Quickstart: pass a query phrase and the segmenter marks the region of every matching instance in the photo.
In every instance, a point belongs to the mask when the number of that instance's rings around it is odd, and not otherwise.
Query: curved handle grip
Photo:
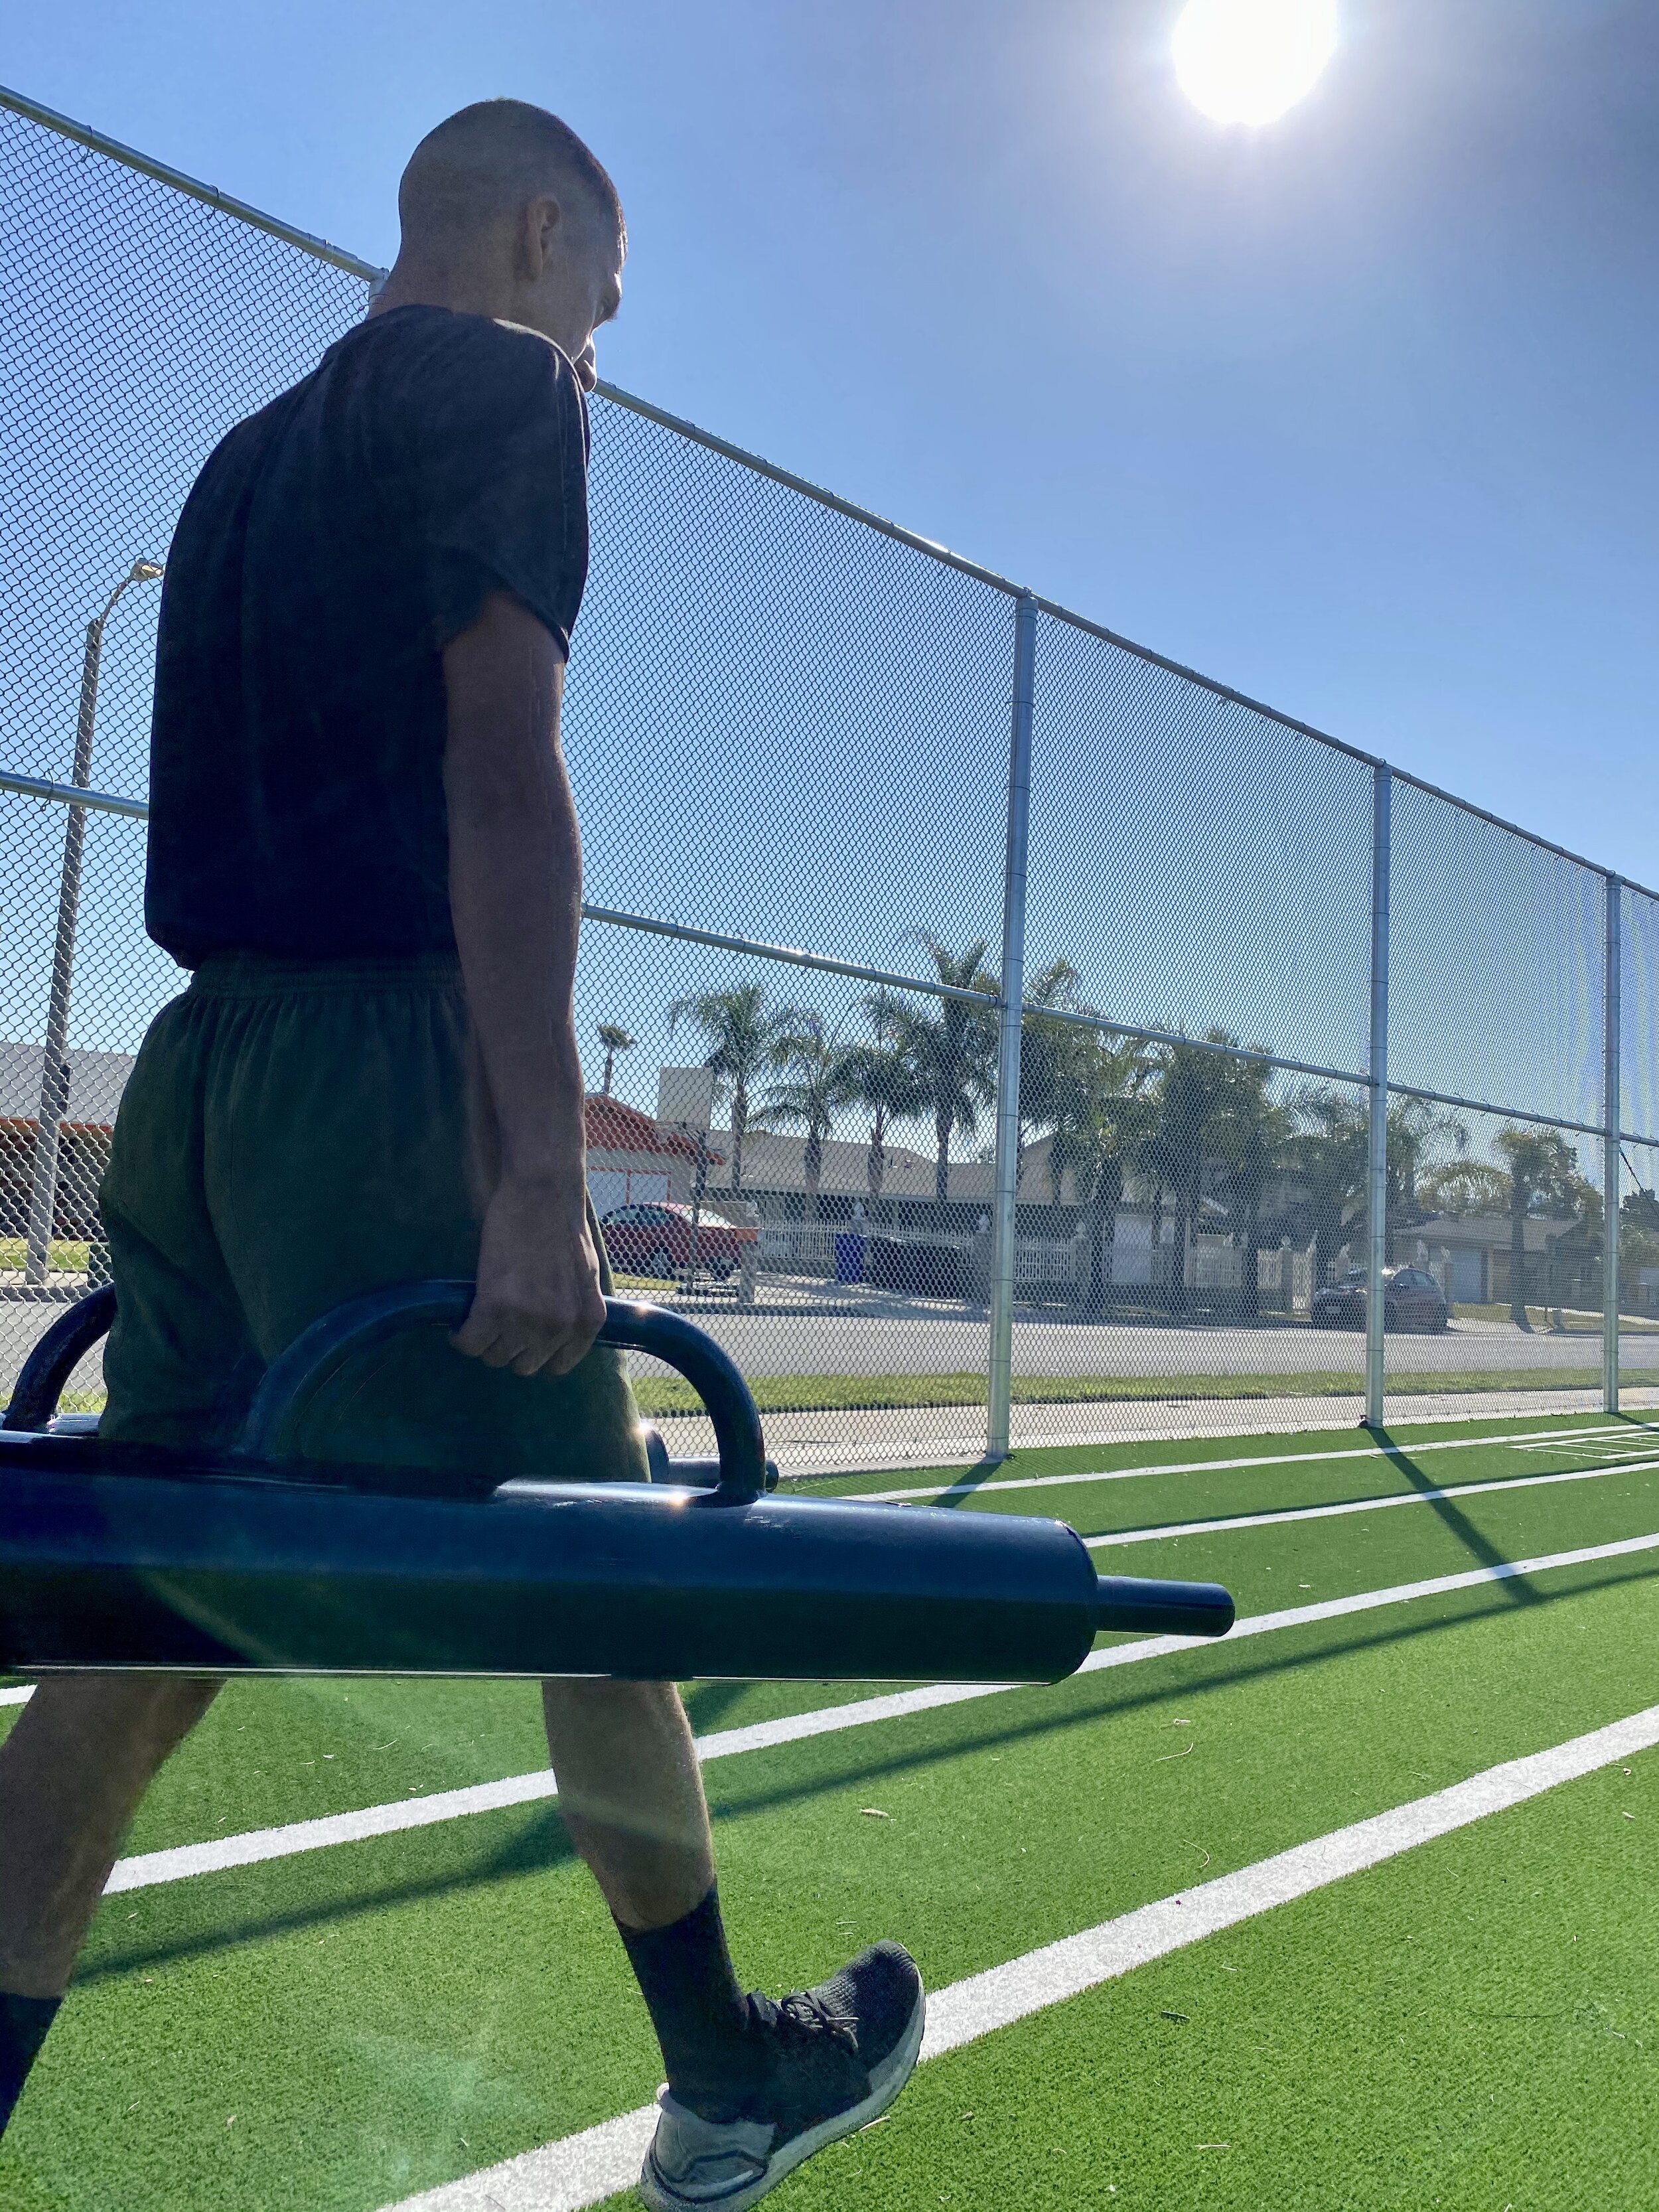
[[[368,1293],[337,1306],[312,1324],[270,1364],[255,1395],[237,1448],[241,1454],[268,1459],[280,1456],[283,1436],[305,1402],[351,1358],[414,1327],[434,1324],[458,1327],[471,1307],[475,1286],[467,1280],[431,1279]],[[714,1501],[744,1503],[763,1493],[768,1475],[758,1413],[739,1370],[714,1340],[678,1316],[653,1306],[611,1298],[598,1341],[617,1348],[640,1351],[675,1368],[702,1395],[715,1433],[721,1469]]]
[[[109,1329],[115,1313],[115,1291],[107,1285],[77,1300],[51,1325],[30,1352],[20,1372],[0,1427],[9,1431],[37,1431],[44,1430],[55,1413],[63,1390],[80,1360]]]

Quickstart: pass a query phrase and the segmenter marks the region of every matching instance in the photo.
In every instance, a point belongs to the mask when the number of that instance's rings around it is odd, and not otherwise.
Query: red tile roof
[[[587,1095],[585,1100],[586,1140],[589,1148],[636,1154],[671,1154],[696,1162],[698,1149],[691,1139],[677,1130],[659,1124],[639,1110],[614,1097],[602,1093]],[[710,1164],[722,1162],[724,1155],[709,1147],[705,1155]]]

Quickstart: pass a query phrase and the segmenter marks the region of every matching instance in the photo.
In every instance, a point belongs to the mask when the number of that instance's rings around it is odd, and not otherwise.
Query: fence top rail
[[[1014,599],[1032,599],[1040,611],[1278,725],[1374,769],[1389,765],[1383,759],[1023,587],[997,572],[602,380],[596,387],[603,398],[817,503]],[[319,239],[2,85],[0,109],[7,109],[224,213],[375,287],[387,270]],[[1560,859],[1656,901],[1659,893],[1407,770],[1394,768],[1398,780]]]
[[[106,136],[90,126],[78,123],[10,88],[0,86],[0,106],[309,254],[372,284],[387,272],[331,244]]]

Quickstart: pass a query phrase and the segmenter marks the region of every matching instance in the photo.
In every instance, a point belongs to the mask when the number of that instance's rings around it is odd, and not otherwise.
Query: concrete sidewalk
[[[1184,1437],[1290,1433],[1359,1426],[1364,1409],[1362,1394],[1329,1397],[1187,1401],[1120,1401],[1068,1406],[1015,1406],[1011,1424],[1014,1449],[1178,1440]],[[768,1449],[787,1480],[832,1473],[974,1465],[984,1455],[984,1419],[964,1408],[766,1414],[763,1418]],[[1395,1396],[1389,1406],[1389,1419],[1397,1425],[1482,1419],[1523,1419],[1600,1410],[1600,1389],[1549,1389],[1509,1392],[1439,1393]],[[701,1417],[682,1417],[659,1422],[672,1454],[690,1455],[714,1451],[713,1431]],[[1625,1412],[1659,1411],[1659,1389],[1631,1388],[1622,1394]]]

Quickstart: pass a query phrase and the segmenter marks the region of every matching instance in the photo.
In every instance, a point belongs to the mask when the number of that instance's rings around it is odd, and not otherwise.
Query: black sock
[[[678,1921],[659,1929],[638,1930],[617,1923],[658,2036],[670,2087],[678,2100],[709,2119],[734,2117],[751,2081],[757,2057],[747,1999],[738,1984],[728,1951],[715,1887],[700,1904]]]
[[[59,2008],[60,2000],[32,1998],[0,1992],[0,2133],[3,2132],[33,2063]]]

